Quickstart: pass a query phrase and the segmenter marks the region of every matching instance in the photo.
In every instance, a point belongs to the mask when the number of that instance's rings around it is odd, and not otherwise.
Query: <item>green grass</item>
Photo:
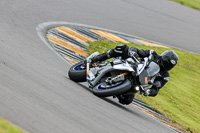
[[[23,131],[19,128],[15,126],[14,126],[9,122],[5,120],[0,117],[0,133],[23,133]]]
[[[171,0],[181,4],[195,9],[200,10],[200,0]]]
[[[190,131],[196,132],[200,132],[200,81],[199,83],[200,77],[200,55],[196,55],[191,53],[171,48],[178,54],[179,58],[178,64],[170,72],[170,79],[168,83],[161,89],[156,97],[142,97],[138,92],[137,97],[139,98],[159,112],[160,112],[164,115],[169,118],[174,122],[182,126],[186,129]],[[112,43],[104,41],[98,41],[93,43],[89,47],[88,53],[90,54],[96,51],[98,51],[101,53],[105,52],[109,49],[115,47],[117,43]],[[138,45],[131,43],[133,44],[126,44],[132,47],[136,47],[140,49],[153,49],[159,54],[169,49],[156,47],[151,47],[143,45]]]

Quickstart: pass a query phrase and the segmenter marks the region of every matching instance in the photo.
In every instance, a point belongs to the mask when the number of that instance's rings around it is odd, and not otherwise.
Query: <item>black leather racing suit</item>
[[[155,80],[156,86],[155,85],[151,87],[149,93],[145,95],[148,96],[152,96],[152,97],[156,96],[161,88],[168,82],[169,78],[169,72],[164,70],[164,69],[161,64],[161,56],[156,53],[156,52],[152,50],[148,50],[138,49],[134,47],[130,47],[126,46],[126,48],[120,53],[115,52],[115,49],[110,49],[106,52],[97,56],[92,59],[93,62],[102,61],[103,61],[110,58],[117,57],[121,56],[122,59],[126,59],[130,57],[129,53],[132,51],[133,51],[138,54],[138,55],[140,58],[149,57],[151,54],[152,56],[152,58],[151,59],[160,66],[160,71],[158,75]]]

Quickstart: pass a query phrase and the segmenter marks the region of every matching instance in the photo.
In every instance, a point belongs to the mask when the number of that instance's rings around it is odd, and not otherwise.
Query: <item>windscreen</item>
[[[154,76],[160,71],[160,67],[154,62],[151,62],[148,68],[147,69],[147,70],[149,77],[153,77]]]

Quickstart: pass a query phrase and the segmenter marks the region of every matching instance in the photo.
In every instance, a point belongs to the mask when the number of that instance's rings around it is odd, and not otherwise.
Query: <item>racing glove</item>
[[[149,82],[149,84],[153,85],[153,86],[145,91],[140,92],[141,95],[148,96],[156,96],[159,90],[162,86],[160,81],[157,81],[154,83]]]
[[[128,57],[133,57],[138,58],[140,56],[134,51],[129,50],[128,55],[130,56]]]

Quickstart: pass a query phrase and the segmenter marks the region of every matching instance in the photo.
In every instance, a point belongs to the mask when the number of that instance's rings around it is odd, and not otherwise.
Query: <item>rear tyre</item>
[[[76,82],[85,82],[86,80],[86,68],[82,68],[81,66],[83,65],[83,62],[80,62],[76,64],[71,67],[68,72],[68,75],[70,79]]]
[[[98,84],[98,85],[93,88],[93,93],[97,96],[101,97],[105,97],[117,95],[121,94],[127,91],[131,88],[131,84],[130,80],[126,79],[126,80],[119,83],[114,84],[110,85],[105,82],[103,83]]]

